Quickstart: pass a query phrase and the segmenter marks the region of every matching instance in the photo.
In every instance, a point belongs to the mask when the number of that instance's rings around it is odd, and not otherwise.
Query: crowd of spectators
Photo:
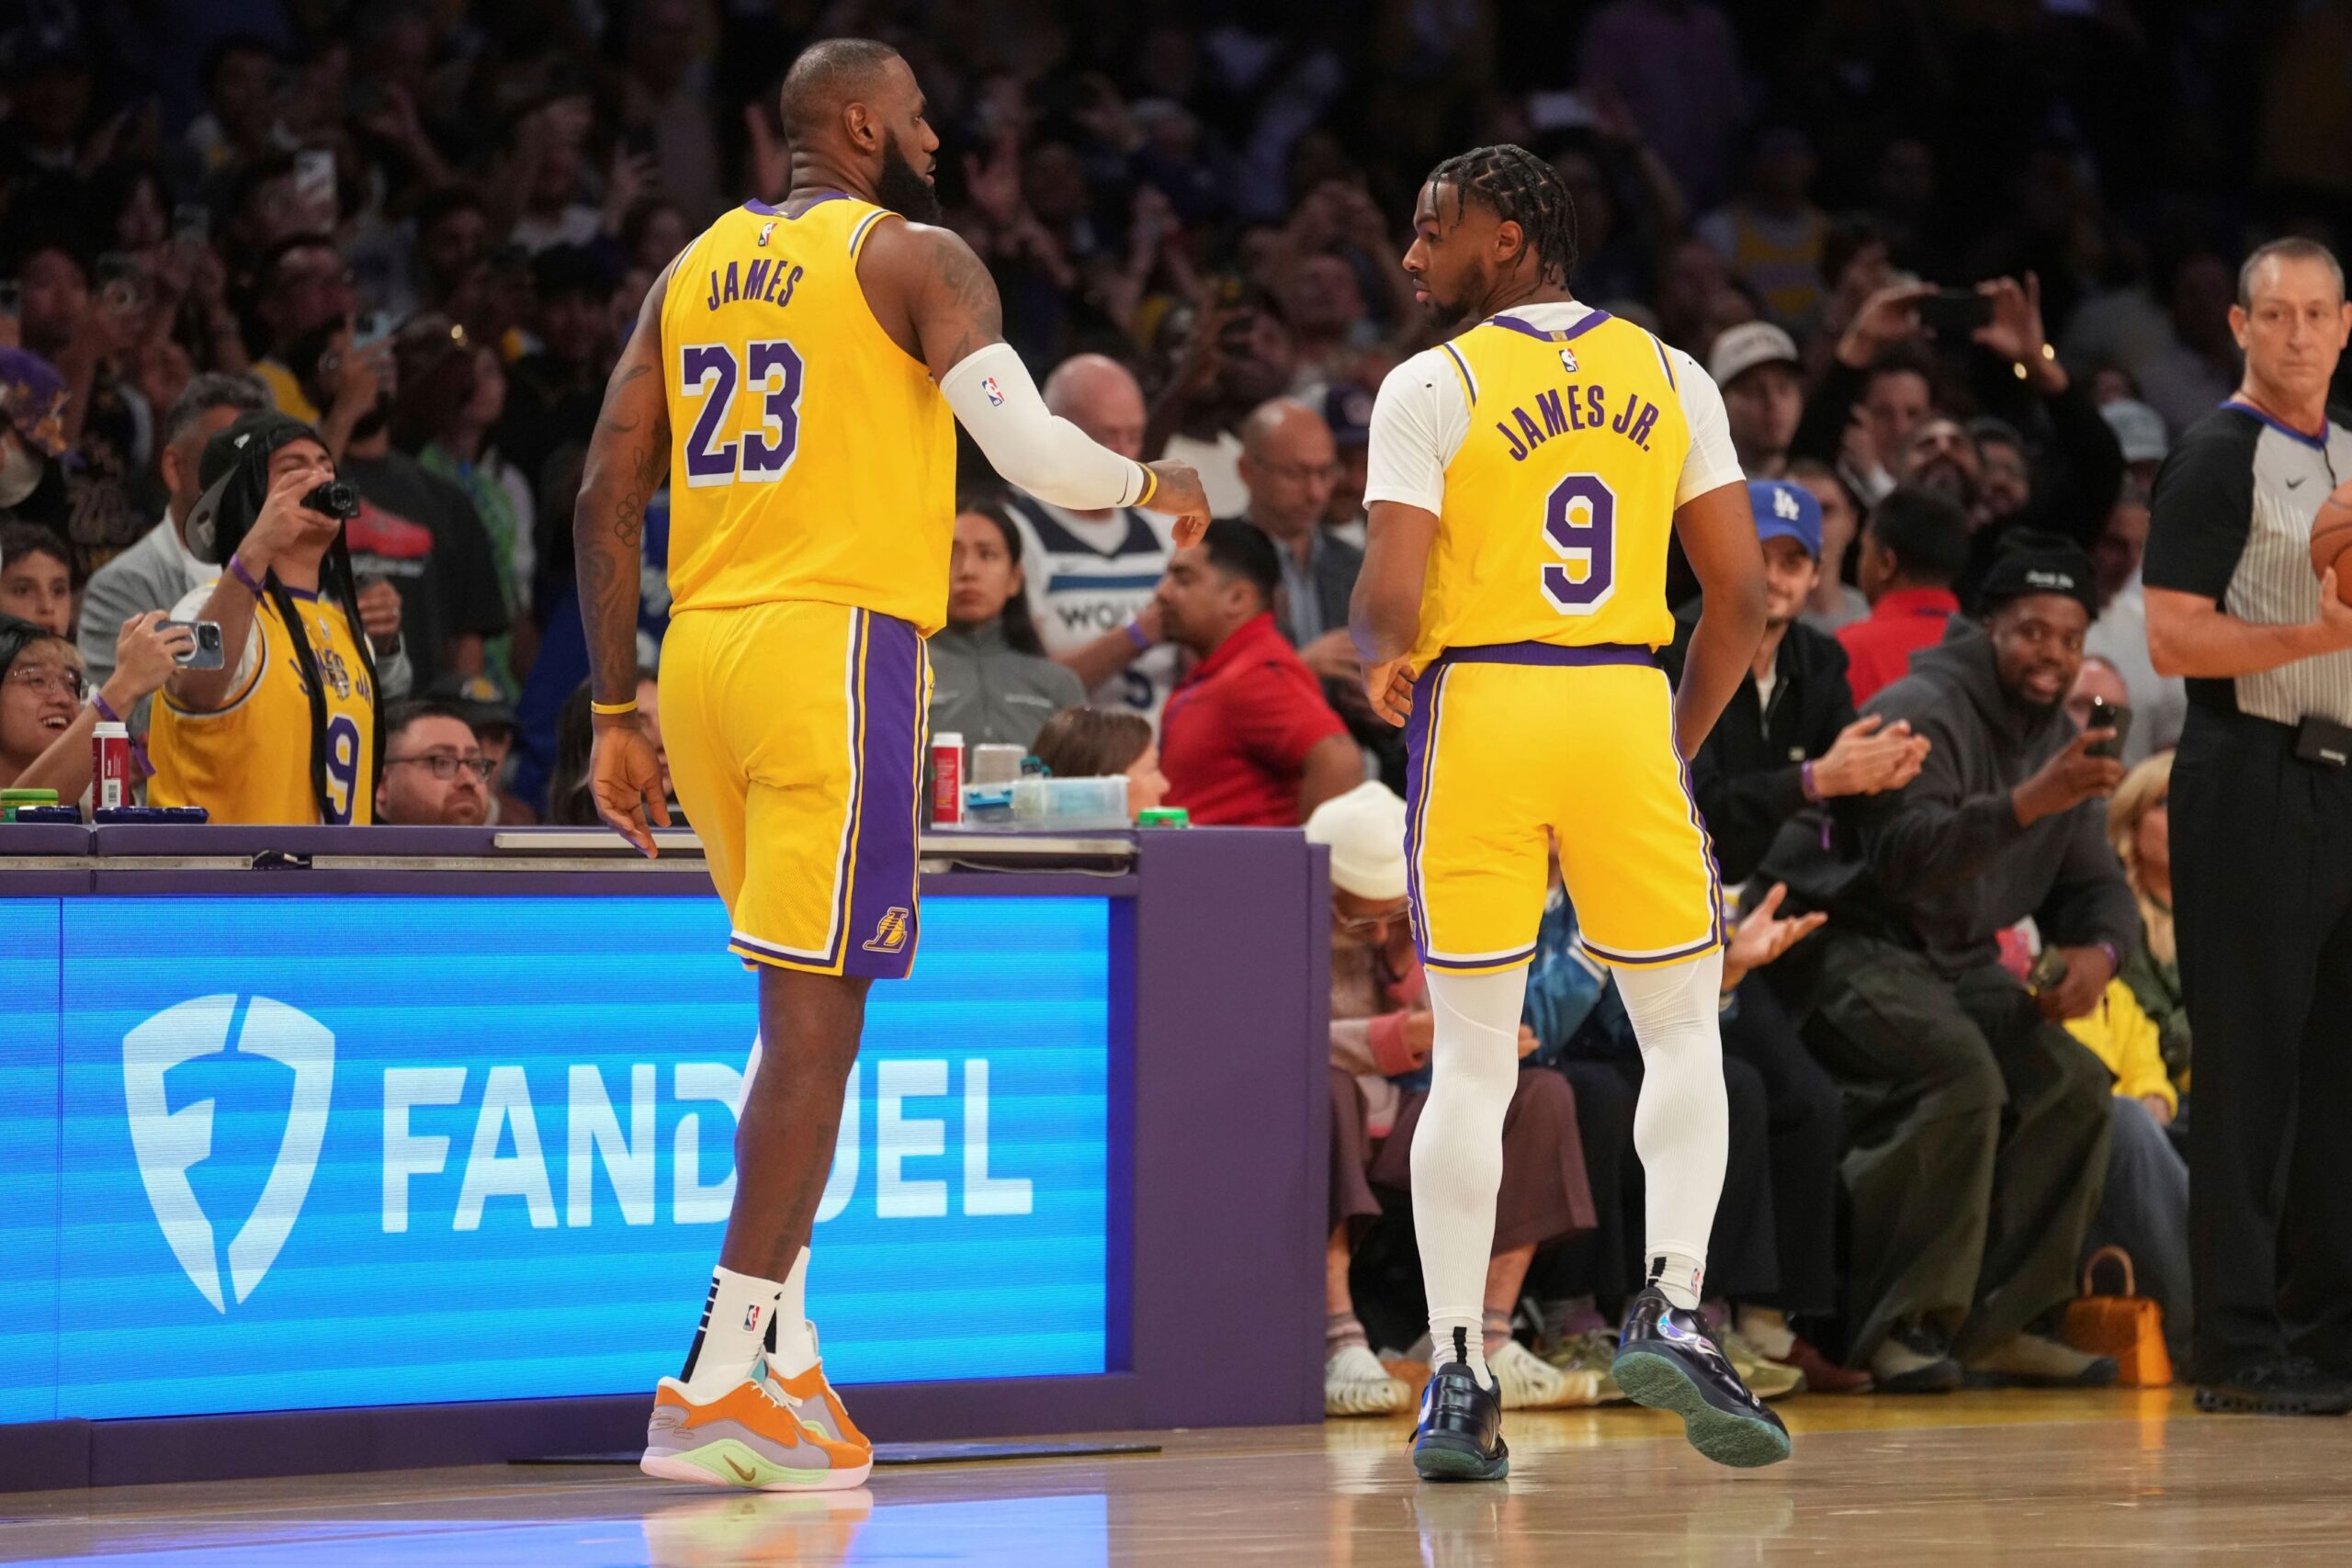
[[[2237,385],[2233,268],[2256,233],[2333,235],[2352,212],[2351,38],[2326,7],[1778,6],[1696,0],[1288,6],[596,0],[86,6],[24,0],[0,37],[0,783],[85,788],[93,715],[126,716],[168,797],[235,819],[257,796],[204,782],[266,772],[280,819],[409,823],[594,822],[570,514],[604,381],[653,276],[729,204],[785,194],[775,84],[810,38],[860,31],[898,44],[929,96],[947,219],[987,261],[1050,408],[1119,452],[1195,464],[1220,520],[1185,552],[1144,512],[1075,513],[997,485],[967,443],[947,626],[933,642],[938,728],[1031,748],[1056,771],[1127,774],[1135,810],[1166,800],[1201,823],[1363,825],[1404,786],[1399,738],[1369,712],[1344,621],[1358,564],[1372,394],[1430,335],[1396,261],[1422,173],[1466,144],[1516,141],[1554,163],[1577,202],[1576,293],[1690,353],[1721,386],[1767,556],[1773,611],[1752,671],[1691,771],[1729,884],[1748,884],[1754,924],[1724,1005],[1740,1202],[1714,1271],[1750,1378],[1793,1369],[1821,1389],[2098,1380],[2101,1367],[2046,1332],[2090,1240],[2126,1236],[2183,1331],[2175,1176],[2189,1046],[2170,930],[2164,770],[2186,703],[2150,660],[2140,567],[2153,479],[2175,441]],[[1551,1362],[1507,1365],[1520,1401],[1603,1395],[1589,1337],[1625,1292],[1640,1205],[1624,1034],[1556,897],[1530,1008],[1530,1063],[1571,1094],[1529,1105],[1514,1166],[1561,1176],[1498,1235],[1499,1334],[1524,1294]],[[1349,1104],[1334,1155],[1334,1409],[1389,1406],[1347,1269],[1409,1130],[1416,987],[1389,865],[1335,878],[1333,1094]],[[201,619],[224,570],[256,583],[220,672],[175,671],[161,612]],[[270,636],[294,639],[305,679],[224,757],[217,737]],[[652,497],[645,528],[640,703],[656,736],[667,499]],[[2137,716],[2120,761],[2092,757],[2061,709],[2078,678]],[[266,420],[285,469],[348,484],[356,508],[322,513],[223,433]],[[225,479],[274,502],[221,539],[206,507]],[[1855,1206],[1853,1253],[1837,1262],[1839,1184]],[[2025,836],[1985,829],[2015,798]]]

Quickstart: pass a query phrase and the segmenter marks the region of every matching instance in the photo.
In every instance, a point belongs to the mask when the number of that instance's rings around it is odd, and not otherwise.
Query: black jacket
[[[2138,936],[2138,910],[2105,831],[2106,803],[2095,798],[2026,829],[2016,820],[2010,793],[2069,741],[2075,733],[2062,708],[2033,710],[2012,702],[1997,682],[1992,644],[1976,625],[1955,618],[1944,642],[1914,654],[1909,676],[1875,694],[1865,711],[1908,722],[1933,744],[1918,779],[1895,795],[1846,798],[1802,813],[1782,830],[1766,857],[1761,874],[1789,883],[1792,908],[1829,910],[1837,921],[1917,948],[1947,975],[1996,960],[1999,932],[2031,916],[2050,943],[2087,944],[2105,940],[2125,953]]]
[[[1690,767],[1692,789],[1726,885],[1743,883],[1754,873],[1781,826],[1805,807],[1801,766],[1826,753],[1841,729],[1857,716],[1847,681],[1848,656],[1835,638],[1797,621],[1783,635],[1775,663],[1776,682],[1769,712],[1764,708],[1753,673],[1746,674]],[[1679,683],[1699,610],[1695,603],[1678,612],[1677,637],[1662,658],[1670,677]]]

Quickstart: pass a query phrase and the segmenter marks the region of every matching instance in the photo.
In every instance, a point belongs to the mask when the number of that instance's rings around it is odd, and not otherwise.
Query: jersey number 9
[[[349,716],[338,714],[332,717],[327,728],[324,749],[324,770],[328,798],[329,825],[342,826],[352,823],[359,784],[358,776],[361,744],[357,726]]]
[[[804,371],[802,357],[787,340],[748,342],[741,362],[730,344],[688,344],[681,349],[681,395],[702,405],[684,445],[685,482],[692,488],[742,482],[774,482],[789,468],[797,454]],[[718,439],[733,428],[733,406],[739,388],[749,390],[763,399],[762,426],[735,439]]]
[[[1563,564],[1547,564],[1541,569],[1541,591],[1560,615],[1580,616],[1595,614],[1613,595],[1613,530],[1616,496],[1598,475],[1569,474],[1552,490],[1546,500],[1544,530],[1545,541]]]

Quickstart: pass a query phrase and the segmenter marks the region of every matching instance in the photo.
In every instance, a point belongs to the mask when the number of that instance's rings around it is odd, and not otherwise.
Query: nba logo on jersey
[[[1578,372],[1579,367],[1572,350],[1565,347],[1558,350],[1558,355],[1563,367],[1566,373],[1575,374]]]
[[[892,907],[878,919],[874,936],[864,945],[865,951],[885,953],[895,953],[902,950],[907,941],[910,913],[906,908]]]
[[[996,379],[990,377],[984,378],[981,386],[991,407],[1002,407],[1005,400]]]
[[[757,245],[764,247],[768,244],[775,227],[775,222],[772,220],[763,224],[759,231],[756,242]]]

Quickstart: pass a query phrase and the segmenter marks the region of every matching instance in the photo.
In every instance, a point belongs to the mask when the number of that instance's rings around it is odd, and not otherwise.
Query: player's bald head
[[[911,72],[897,50],[876,39],[839,37],[812,43],[797,57],[784,80],[779,105],[786,138],[797,144],[818,141],[839,131],[844,110],[854,103],[872,104],[895,86],[899,72],[911,84]]]
[[[1147,414],[1142,390],[1133,373],[1116,360],[1100,354],[1080,354],[1062,362],[1047,378],[1041,392],[1049,412],[1069,420],[1097,443],[1131,458],[1139,458]]]

